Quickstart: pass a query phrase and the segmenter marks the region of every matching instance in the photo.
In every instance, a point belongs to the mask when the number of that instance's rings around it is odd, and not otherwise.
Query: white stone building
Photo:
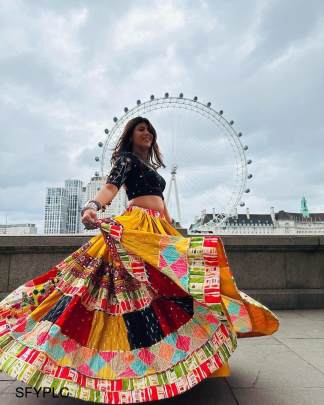
[[[219,226],[215,222],[216,214],[214,209],[212,213],[208,213],[204,209],[199,216],[195,216],[195,222],[191,224],[188,230],[188,234],[208,233],[222,235],[289,235],[324,235],[324,213],[309,213],[307,206],[306,199],[303,197],[301,201],[301,207],[300,212],[288,212],[281,210],[276,213],[274,211],[274,207],[270,207],[270,214],[251,214],[248,207],[244,215],[236,213]]]
[[[0,235],[33,235],[37,234],[37,229],[36,224],[30,223],[24,223],[20,224],[0,224]]]

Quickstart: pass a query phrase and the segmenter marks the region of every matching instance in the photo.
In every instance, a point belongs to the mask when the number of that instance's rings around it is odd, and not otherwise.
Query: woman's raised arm
[[[115,197],[119,190],[119,188],[115,185],[110,183],[106,183],[98,190],[94,198],[96,201],[100,202],[102,206],[110,205],[112,201]]]

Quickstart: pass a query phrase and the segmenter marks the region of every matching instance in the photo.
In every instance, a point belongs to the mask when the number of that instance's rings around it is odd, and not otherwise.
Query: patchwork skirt
[[[188,390],[207,377],[229,375],[228,359],[237,347],[237,338],[270,335],[279,328],[279,320],[271,310],[238,289],[229,265],[221,238],[216,235],[183,237],[159,211],[132,205],[119,215],[97,220],[99,232],[79,248],[48,271],[18,287],[0,302],[0,370],[36,389],[48,389],[57,394],[64,392],[71,397],[94,402],[112,404],[143,402],[169,398]]]

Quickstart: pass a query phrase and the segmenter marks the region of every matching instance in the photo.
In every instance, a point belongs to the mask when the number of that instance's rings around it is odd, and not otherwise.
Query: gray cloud
[[[104,128],[113,126],[112,116],[121,116],[124,106],[133,107],[138,99],[147,100],[152,93],[160,97],[167,91],[174,96],[183,91],[188,98],[197,95],[202,102],[210,101],[216,110],[223,109],[226,117],[235,121],[234,127],[243,132],[242,143],[248,145],[247,157],[254,161],[249,170],[254,176],[249,185],[251,193],[243,197],[251,212],[265,212],[273,205],[275,209],[298,210],[301,196],[305,195],[313,212],[324,211],[322,160],[324,123],[321,90],[324,84],[324,7],[322,1],[312,0],[306,4],[300,0],[228,2],[212,1],[127,1],[111,4],[99,1],[29,2],[17,1],[2,1],[0,9],[0,121],[1,128],[0,151],[1,166],[0,203],[0,222],[4,222],[7,213],[9,222],[35,222],[42,229],[45,187],[63,185],[65,178],[79,178],[87,183],[95,168],[94,156],[99,153],[97,142],[104,139]],[[188,222],[205,207],[219,207],[233,178],[233,158],[229,145],[221,134],[193,116],[179,115],[172,120],[173,115],[166,110],[160,113],[148,113],[158,131],[161,148],[169,167],[172,163],[172,136],[176,136],[175,146],[179,165],[179,187],[182,198],[183,213]],[[168,180],[169,171],[162,171]]]

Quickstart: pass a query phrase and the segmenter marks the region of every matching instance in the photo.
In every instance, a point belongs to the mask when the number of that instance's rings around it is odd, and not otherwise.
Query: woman
[[[279,328],[278,318],[269,309],[237,289],[221,240],[218,236],[199,236],[183,237],[174,227],[163,196],[166,181],[156,170],[164,164],[158,147],[156,131],[148,120],[142,117],[136,117],[128,122],[113,152],[111,169],[106,182],[91,201],[87,202],[82,211],[82,223],[89,229],[99,227],[101,232],[46,273],[26,283],[7,296],[0,304],[0,369],[36,388],[51,388],[56,394],[64,391],[69,396],[99,403],[124,403],[143,402],[172,397],[189,389],[207,377],[229,376],[228,359],[237,346],[237,337],[270,335]],[[111,203],[121,186],[125,187],[129,202],[128,207],[119,215],[99,221],[95,212]]]

